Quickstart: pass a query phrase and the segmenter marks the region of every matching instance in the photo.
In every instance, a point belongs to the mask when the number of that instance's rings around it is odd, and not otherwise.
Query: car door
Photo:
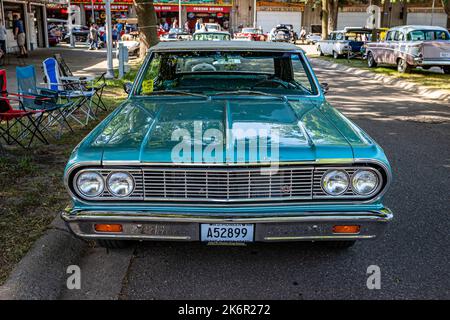
[[[386,58],[388,64],[396,64],[397,59],[399,55],[399,40],[398,42],[399,31],[392,31],[390,34],[389,44],[389,48],[388,52],[387,59]]]

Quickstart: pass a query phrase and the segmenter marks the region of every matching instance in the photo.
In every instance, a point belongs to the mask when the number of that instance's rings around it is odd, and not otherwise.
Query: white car
[[[320,41],[322,39],[321,35],[315,34],[310,34],[306,35],[306,43],[309,44],[316,44],[316,42]]]

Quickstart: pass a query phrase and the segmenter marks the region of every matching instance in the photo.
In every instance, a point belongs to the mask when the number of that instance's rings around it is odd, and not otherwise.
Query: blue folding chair
[[[82,81],[78,80],[74,81],[64,80],[61,79],[60,70],[57,62],[55,58],[48,58],[43,61],[43,67],[48,89],[57,92],[59,98],[65,99],[68,101],[73,101],[73,110],[70,115],[75,120],[82,125],[87,125],[90,119],[96,119],[96,118],[92,109],[92,102],[95,92],[92,88],[88,89],[85,88]],[[83,123],[75,117],[73,117],[73,113],[77,110],[79,110],[85,114],[87,122]]]
[[[67,116],[72,111],[73,102],[64,103],[64,104],[57,103],[58,97],[58,92],[44,88],[41,88],[36,85],[36,74],[34,66],[30,65],[28,66],[20,67],[16,67],[16,74],[19,96],[24,107],[29,110],[45,110],[46,120],[47,120],[42,129],[47,131],[53,135],[52,131],[49,129],[55,124],[59,124],[60,130],[56,132],[55,137],[59,138],[65,128],[66,128],[73,132],[71,127],[67,120]]]

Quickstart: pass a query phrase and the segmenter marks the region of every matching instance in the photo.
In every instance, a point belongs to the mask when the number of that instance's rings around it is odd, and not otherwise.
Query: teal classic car
[[[119,247],[135,240],[201,241],[211,243],[298,241],[322,241],[337,247],[351,246],[356,240],[377,238],[393,216],[381,201],[391,181],[391,168],[383,150],[362,130],[330,105],[324,97],[327,86],[319,83],[303,51],[292,44],[264,42],[220,41],[216,42],[193,41],[185,42],[161,43],[151,48],[133,84],[127,84],[128,99],[95,128],[73,151],[65,171],[65,182],[74,204],[62,213],[62,217],[76,236],[86,239],[96,239],[102,246]]]

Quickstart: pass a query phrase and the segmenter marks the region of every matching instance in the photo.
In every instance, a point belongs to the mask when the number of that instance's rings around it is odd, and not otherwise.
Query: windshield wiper
[[[158,90],[156,91],[151,92],[152,96],[154,94],[158,95],[161,94],[176,94],[194,96],[205,98],[207,99],[209,97],[206,95],[194,93],[189,92],[180,90]]]
[[[249,90],[237,90],[235,91],[230,91],[220,92],[213,94],[209,95],[211,96],[230,95],[242,94],[247,95],[259,95],[266,96],[274,98],[278,98],[283,100],[287,100],[287,97],[285,96],[273,94],[266,93],[261,91]]]

